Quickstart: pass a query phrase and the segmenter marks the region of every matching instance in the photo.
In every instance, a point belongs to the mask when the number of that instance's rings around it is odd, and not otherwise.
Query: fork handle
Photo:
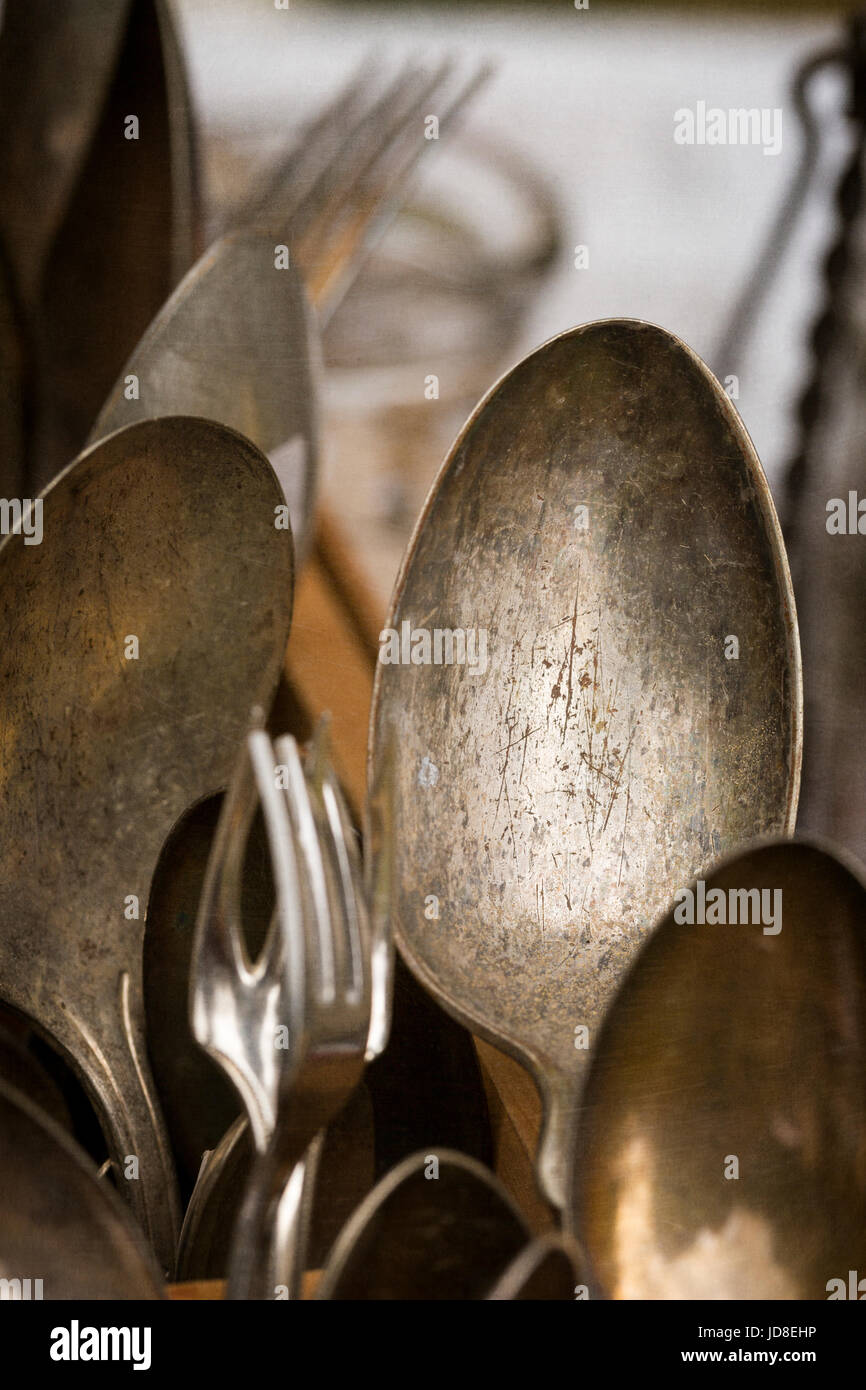
[[[290,1299],[298,1297],[306,1250],[313,1190],[321,1140],[318,1135],[304,1152],[287,1157],[272,1144],[255,1158],[232,1237],[226,1297],[231,1300],[271,1300],[278,1296],[278,1285],[287,1286]],[[307,1162],[311,1149],[313,1162]]]
[[[325,1137],[324,1129],[315,1138],[294,1170],[279,1202],[276,1227],[273,1237],[272,1264],[275,1286],[286,1290],[288,1299],[297,1300],[301,1297],[302,1283],[307,1256],[318,1171]]]

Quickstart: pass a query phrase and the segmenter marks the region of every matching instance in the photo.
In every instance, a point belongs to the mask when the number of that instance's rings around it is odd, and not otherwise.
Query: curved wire
[[[795,76],[792,88],[792,101],[802,130],[803,148],[799,167],[769,230],[757,261],[738,298],[713,358],[720,374],[732,372],[741,357],[771,283],[777,273],[810,185],[816,167],[820,143],[819,127],[809,103],[808,89],[814,76],[823,69],[837,64],[843,67],[850,65],[850,52],[846,46],[835,46],[806,61]]]

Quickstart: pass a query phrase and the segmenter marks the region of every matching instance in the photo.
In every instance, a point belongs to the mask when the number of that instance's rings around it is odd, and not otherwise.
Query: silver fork
[[[369,904],[371,935],[371,1010],[366,1055],[368,1062],[383,1052],[390,1031],[394,950],[390,929],[390,906],[392,858],[387,849],[393,844],[392,826],[394,763],[393,747],[388,746],[378,762],[376,781],[371,785],[365,807],[365,844],[371,852],[365,855],[363,871],[349,814],[334,780],[336,802],[346,852],[342,860],[347,900],[351,901],[351,894]],[[206,1153],[185,1215],[178,1253],[180,1277],[195,1277],[181,1272],[195,1269],[198,1260],[216,1238],[215,1233],[223,1217],[226,1182],[233,1183],[237,1164],[236,1152],[250,1121],[243,1119],[235,1123],[213,1151]],[[322,1143],[317,1135],[281,1197],[273,1242],[273,1283],[293,1299],[299,1295]],[[237,776],[246,778],[248,795],[253,772],[246,758]],[[241,837],[245,832],[241,815],[236,816],[232,833]],[[239,796],[243,789],[235,778],[234,791]]]
[[[198,923],[192,966],[191,1014],[196,1038],[233,1080],[245,1104],[257,1154],[235,1230],[229,1274],[229,1298],[272,1298],[279,1282],[295,1297],[300,1282],[321,1133],[360,1081],[372,1032],[371,937],[348,816],[326,753],[324,732],[317,735],[305,775],[294,739],[286,736],[273,745],[263,729],[254,729],[226,800],[208,868]],[[275,876],[277,910],[260,960],[251,966],[244,949],[239,910],[240,878],[248,828],[259,799],[263,810]],[[276,785],[277,768],[286,786]]]
[[[247,223],[290,234],[293,256],[302,269],[311,299],[323,324],[332,316],[355,277],[366,252],[384,231],[402,203],[410,176],[428,144],[423,135],[423,116],[432,108],[438,112],[441,135],[490,75],[490,67],[478,68],[449,91],[449,82],[454,76],[454,63],[446,58],[433,69],[408,64],[390,83],[376,91],[374,85],[356,75],[329,109],[309,126],[301,143],[293,149],[265,192],[256,197]]]

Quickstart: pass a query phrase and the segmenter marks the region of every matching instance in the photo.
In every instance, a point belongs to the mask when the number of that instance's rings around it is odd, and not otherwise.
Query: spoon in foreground
[[[522,360],[483,400],[458,438],[427,500],[398,579],[382,645],[371,714],[370,773],[375,776],[388,737],[396,741],[393,925],[402,954],[423,985],[462,1023],[529,1066],[542,1091],[546,1118],[537,1165],[540,1188],[554,1207],[565,1209],[576,1095],[607,1004],[627,966],[677,889],[711,861],[764,833],[792,831],[796,807],[801,743],[800,665],[793,597],[780,533],[764,474],[735,409],[709,371],[683,343],[660,328],[636,321],[606,321],[569,331]]]
[[[178,1221],[173,1165],[148,1063],[142,993],[142,944],[150,885],[165,838],[188,805],[226,784],[252,702],[267,706],[276,688],[289,628],[293,569],[291,534],[274,526],[282,495],[269,463],[249,442],[215,422],[172,417],[133,425],[82,454],[39,499],[41,536],[13,533],[0,545],[0,680],[4,709],[0,749],[0,996],[59,1047],[84,1081],[101,1120],[127,1197],[167,1270],[173,1265]]]
[[[700,915],[701,884],[693,887],[695,915],[710,916],[721,902],[725,916],[720,924],[688,924],[689,895],[683,892],[636,960],[606,1016],[587,1083],[579,1122],[574,1191],[577,1225],[596,1294],[616,1299],[825,1299],[866,1263],[866,890],[857,878],[833,856],[807,843],[782,842],[758,847],[717,867],[705,882],[706,911]]]

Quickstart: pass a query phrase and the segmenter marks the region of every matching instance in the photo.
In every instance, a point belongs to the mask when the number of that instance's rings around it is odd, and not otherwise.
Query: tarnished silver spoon
[[[4,711],[0,737],[0,996],[58,1044],[83,1079],[101,1118],[126,1198],[133,1206],[167,1270],[173,1262],[178,1216],[173,1167],[148,1065],[142,1002],[142,943],[151,882],[163,842],[190,804],[225,785],[253,703],[267,706],[278,681],[290,622],[293,564],[290,532],[275,525],[283,498],[269,462],[247,440],[214,422],[176,417],[133,425],[86,452],[60,475],[40,500],[41,541],[34,521],[0,545],[0,686]]]
[[[705,365],[676,337],[647,323],[612,319],[566,332],[521,361],[483,400],[457,440],[429,496],[403,564],[382,644],[371,719],[371,774],[390,735],[397,744],[394,930],[404,956],[422,983],[462,1022],[527,1064],[542,1089],[546,1118],[537,1168],[541,1189],[555,1207],[565,1208],[576,1093],[606,1005],[624,971],[679,883],[757,834],[792,830],[799,782],[801,730],[800,664],[794,605],[780,532],[763,472],[737,413]]]

